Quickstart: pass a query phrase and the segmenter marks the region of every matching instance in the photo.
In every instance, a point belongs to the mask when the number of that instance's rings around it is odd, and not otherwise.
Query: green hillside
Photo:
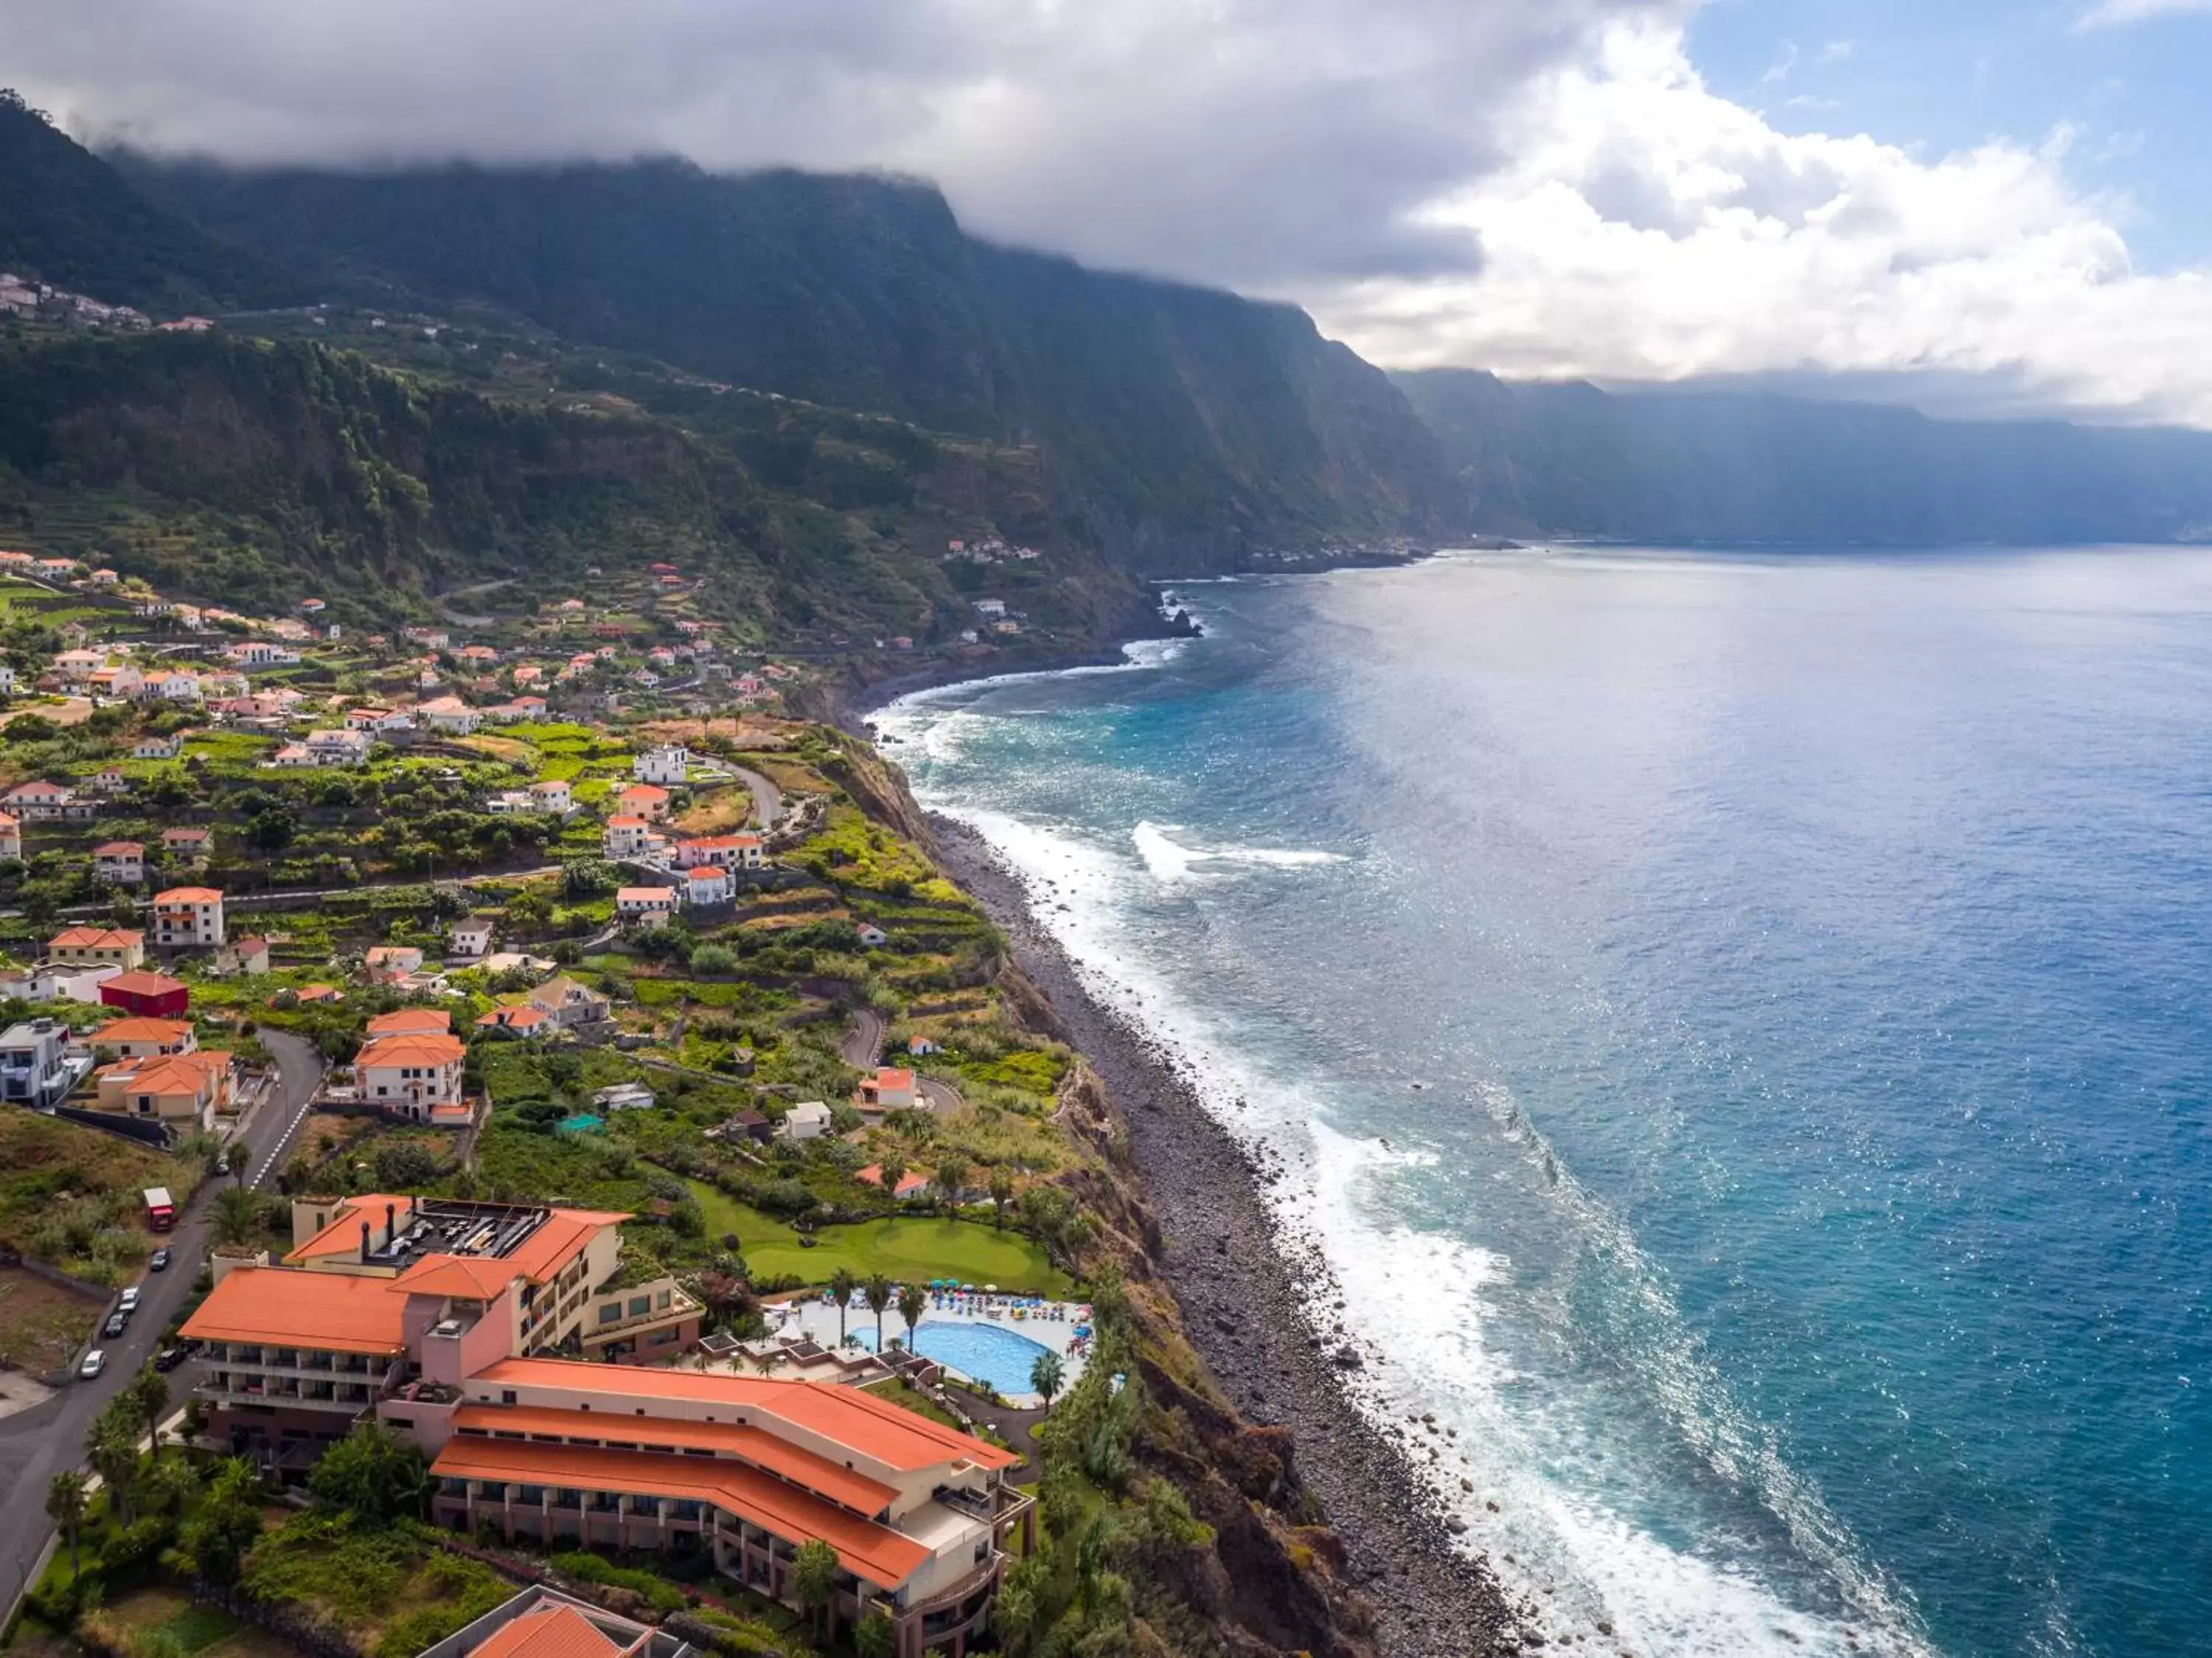
[[[235,172],[121,158],[131,175],[181,214],[311,274],[328,295],[404,308],[488,303],[572,340],[635,350],[723,381],[900,417],[937,430],[1040,448],[1061,510],[1130,564],[1183,570],[1336,539],[1437,533],[1449,497],[1432,442],[1385,375],[1321,336],[1304,313],[1206,290],[1089,271],[1067,261],[995,247],[966,235],[936,190],[902,180],[776,172],[723,177],[676,162],[507,169],[460,166],[367,174],[301,170]]]
[[[972,622],[972,611],[941,554],[948,533],[1050,539],[1053,528],[1034,457],[848,414],[595,366],[565,377],[556,357],[534,366],[509,352],[509,372],[483,389],[311,340],[252,340],[221,334],[59,337],[0,342],[0,539],[89,558],[183,595],[277,610],[314,594],[353,619],[398,619],[425,614],[428,596],[488,579],[580,580],[592,564],[630,567],[662,558],[705,577],[695,604],[760,639],[834,649],[848,637],[886,631],[939,639]],[[1042,626],[1085,631],[1123,621],[1143,607],[1142,591],[1073,548],[1059,548],[1022,601]]]
[[[305,296],[300,284],[252,253],[219,241],[149,202],[115,171],[67,138],[14,92],[0,89],[0,268],[111,303],[129,304],[162,316],[221,306],[251,306],[293,302]]]

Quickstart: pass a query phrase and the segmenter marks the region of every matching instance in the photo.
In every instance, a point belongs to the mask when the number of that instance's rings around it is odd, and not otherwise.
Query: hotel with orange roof
[[[465,1533],[489,1525],[510,1539],[708,1556],[721,1572],[765,1595],[789,1600],[797,1550],[817,1539],[835,1550],[842,1570],[836,1607],[847,1621],[880,1609],[892,1620],[902,1658],[936,1649],[959,1658],[984,1631],[1015,1528],[1029,1536],[1033,1503],[1007,1481],[1016,1454],[854,1388],[824,1381],[773,1380],[652,1366],[696,1343],[702,1309],[670,1278],[628,1283],[620,1257],[618,1213],[389,1195],[295,1202],[295,1247],[281,1266],[231,1266],[182,1328],[198,1351],[210,1436],[266,1465],[296,1472],[371,1413],[431,1457],[433,1519]]]

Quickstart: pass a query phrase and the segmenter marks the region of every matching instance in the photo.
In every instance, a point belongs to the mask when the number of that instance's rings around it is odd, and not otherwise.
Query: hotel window
[[[601,1324],[606,1324],[617,1321],[623,1315],[620,1303],[610,1303],[600,1308],[599,1320]]]
[[[649,1296],[641,1295],[630,1298],[628,1306],[629,1314],[634,1317],[645,1315],[651,1311],[651,1301]]]

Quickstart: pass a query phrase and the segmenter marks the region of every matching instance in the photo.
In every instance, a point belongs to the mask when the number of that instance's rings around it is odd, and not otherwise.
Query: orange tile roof
[[[827,1499],[866,1515],[879,1514],[897,1495],[896,1488],[847,1468],[755,1426],[734,1423],[701,1423],[669,1418],[608,1416],[550,1407],[463,1405],[452,1418],[454,1429],[547,1435],[730,1453],[748,1462],[791,1479]]]
[[[404,1009],[372,1017],[368,1022],[367,1033],[372,1037],[401,1034],[447,1034],[452,1031],[452,1015],[448,1010],[432,1009]]]
[[[528,1029],[545,1021],[551,1016],[543,1009],[526,1003],[499,1007],[479,1016],[475,1022],[479,1027],[487,1028]]]
[[[646,827],[646,820],[634,815],[617,815],[607,819],[607,826],[611,828],[620,827]]]
[[[65,930],[48,941],[48,948],[125,948],[143,942],[144,933],[137,930],[76,927]]]
[[[348,1198],[330,1223],[313,1237],[297,1246],[283,1258],[287,1263],[352,1253],[358,1249],[358,1223],[366,1219],[380,1228],[383,1210],[387,1204],[402,1212],[407,1211],[412,1200],[404,1194],[374,1193]]]
[[[252,1343],[369,1355],[397,1355],[404,1350],[403,1320],[405,1299],[392,1294],[385,1279],[243,1265],[228,1272],[183,1326],[181,1333],[190,1339]]]
[[[461,1062],[465,1052],[459,1039],[445,1033],[428,1034],[410,1033],[380,1037],[363,1046],[356,1063],[383,1068],[397,1066],[437,1067]]]
[[[627,786],[620,790],[617,797],[621,799],[657,799],[665,800],[668,798],[667,791],[659,786],[647,783],[640,783]]]
[[[538,1387],[609,1397],[630,1404],[659,1398],[759,1411],[791,1421],[903,1472],[921,1470],[947,1460],[964,1460],[987,1468],[1012,1466],[1020,1459],[1009,1452],[854,1389],[827,1382],[770,1380],[635,1366],[618,1367],[551,1359],[507,1359],[471,1376],[471,1384],[489,1387]]]
[[[161,996],[187,989],[182,981],[149,972],[131,971],[120,973],[105,981],[102,989],[143,996]]]
[[[625,887],[617,889],[617,904],[658,902],[673,903],[674,893],[673,888],[649,886],[646,887]]]
[[[468,1658],[612,1658],[628,1649],[603,1634],[590,1620],[569,1606],[556,1606],[534,1610],[513,1619],[473,1649]]]
[[[406,1293],[482,1301],[492,1300],[508,1288],[519,1274],[512,1260],[489,1257],[462,1257],[443,1254],[427,1255],[393,1281],[393,1287]]]
[[[204,887],[184,887],[164,891],[155,895],[155,902],[157,906],[170,904],[200,904],[221,902],[223,897],[222,891]]]
[[[142,843],[132,841],[112,841],[100,844],[94,849],[94,856],[142,856],[144,849]]]
[[[910,1069],[884,1067],[877,1070],[874,1080],[878,1088],[893,1090],[911,1089],[915,1082],[915,1074]]]
[[[657,1496],[711,1503],[795,1544],[820,1539],[831,1545],[846,1569],[880,1588],[896,1588],[932,1557],[922,1544],[824,1501],[779,1478],[731,1460],[626,1452],[456,1436],[447,1442],[430,1470],[437,1477],[480,1479]]]
[[[194,1028],[190,1021],[142,1016],[125,1016],[100,1027],[92,1034],[95,1044],[105,1042],[148,1041],[166,1042],[179,1040]]]

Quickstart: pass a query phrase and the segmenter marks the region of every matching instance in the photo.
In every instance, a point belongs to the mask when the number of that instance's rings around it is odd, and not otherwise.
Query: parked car
[[[149,1259],[149,1271],[158,1272],[165,1271],[170,1264],[172,1257],[170,1248],[164,1247],[155,1251]]]
[[[166,1373],[174,1370],[190,1357],[190,1349],[180,1345],[164,1348],[157,1354],[153,1362],[155,1370]]]
[[[106,1359],[104,1350],[94,1349],[88,1353],[80,1368],[80,1376],[84,1379],[89,1379],[98,1376],[105,1368]]]
[[[135,1313],[140,1301],[141,1288],[134,1284],[123,1289],[118,1296],[118,1311],[127,1317]]]
[[[118,1338],[124,1334],[127,1322],[127,1316],[118,1310],[109,1316],[103,1328],[103,1335],[109,1339]]]

